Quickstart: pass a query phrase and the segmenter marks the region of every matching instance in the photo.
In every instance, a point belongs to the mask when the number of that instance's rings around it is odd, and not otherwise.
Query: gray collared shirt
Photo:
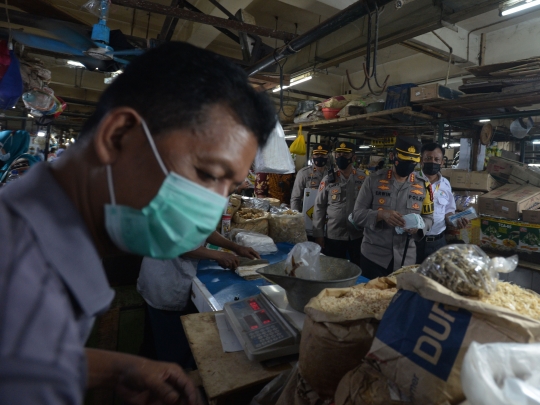
[[[96,316],[107,309],[115,294],[108,284],[102,264],[85,224],[76,208],[52,175],[46,162],[35,166],[23,177],[2,188],[0,192],[0,404],[81,404],[86,384],[87,370],[84,346]]]

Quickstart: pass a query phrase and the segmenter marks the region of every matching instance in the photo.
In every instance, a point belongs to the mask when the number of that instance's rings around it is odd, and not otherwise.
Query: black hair
[[[423,156],[423,153],[427,151],[430,152],[431,152],[437,149],[440,149],[443,155],[443,157],[445,152],[443,147],[437,143],[433,142],[431,143],[429,143],[422,146],[421,151],[421,156]]]
[[[152,134],[156,136],[172,129],[187,128],[195,128],[206,120],[204,115],[208,107],[215,105],[224,105],[232,111],[241,124],[254,133],[261,148],[278,121],[276,111],[267,94],[257,92],[248,82],[246,73],[232,62],[219,55],[182,42],[168,42],[145,53],[131,62],[105,91],[99,101],[97,109],[84,125],[80,135],[85,136],[93,133],[100,122],[110,110],[119,107],[130,107],[136,110],[145,120]]]

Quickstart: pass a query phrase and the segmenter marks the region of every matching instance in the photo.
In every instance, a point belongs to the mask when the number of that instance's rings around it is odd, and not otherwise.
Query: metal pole
[[[368,7],[364,6],[367,0],[360,0],[346,8],[305,33],[291,40],[289,43],[278,49],[272,54],[265,57],[247,70],[248,75],[252,75],[272,65],[288,56],[298,52],[305,47],[323,38],[369,13]],[[380,8],[390,3],[394,0],[376,0],[377,6]],[[373,4],[369,7],[373,10]]]
[[[50,147],[51,126],[52,125],[49,125],[51,124],[47,125],[46,139],[45,154],[44,152],[45,157],[45,161],[47,161],[47,157],[49,153]]]
[[[520,142],[520,161],[521,163],[525,163],[525,141],[523,138]],[[533,147],[534,149],[534,146]]]
[[[442,146],[444,141],[444,124],[443,122],[439,122],[438,125],[438,144]]]

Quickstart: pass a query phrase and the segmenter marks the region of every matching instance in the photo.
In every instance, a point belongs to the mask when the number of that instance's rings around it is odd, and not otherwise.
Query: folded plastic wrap
[[[259,233],[253,232],[244,231],[239,229],[236,229],[231,232],[231,234],[236,243],[242,246],[250,247],[257,251],[260,255],[275,253],[278,249],[272,238],[268,236]]]
[[[251,208],[258,209],[264,211],[269,211],[270,207],[270,201],[263,199],[252,197],[242,197],[242,207],[245,208]]]
[[[418,214],[413,213],[405,215],[402,217],[405,221],[405,227],[396,227],[396,233],[398,234],[402,234],[406,231],[404,230],[415,229],[423,229],[425,228],[425,224],[422,217]]]
[[[296,245],[293,248],[289,253],[286,260],[286,274],[292,277],[296,277],[311,280],[321,280],[322,276],[320,262],[320,254],[321,248],[318,244],[311,242],[304,242]]]
[[[455,293],[466,296],[479,296],[483,293],[490,294],[497,289],[498,273],[509,273],[517,267],[518,260],[516,255],[508,258],[498,257],[491,259],[477,245],[450,245],[442,248],[427,258],[419,268],[418,273],[431,278]]]

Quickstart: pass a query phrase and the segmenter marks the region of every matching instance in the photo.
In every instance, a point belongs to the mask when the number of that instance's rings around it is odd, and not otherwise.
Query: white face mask
[[[9,160],[10,156],[10,153],[2,154],[0,152],[0,161],[4,161],[4,162],[8,160]]]

